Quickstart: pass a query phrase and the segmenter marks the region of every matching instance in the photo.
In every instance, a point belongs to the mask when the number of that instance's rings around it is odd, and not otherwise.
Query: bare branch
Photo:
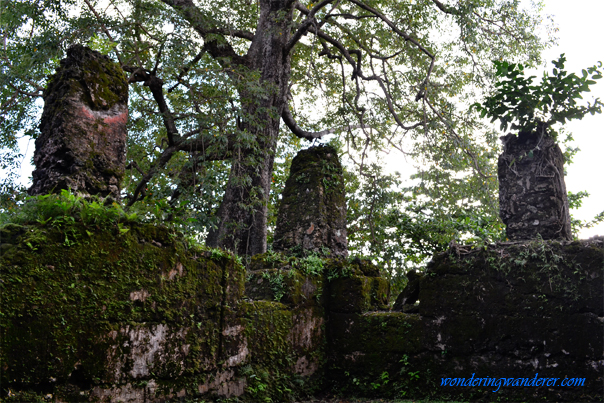
[[[132,74],[128,81],[129,83],[136,82],[143,82],[145,86],[149,87],[156,102],[163,119],[164,126],[166,127],[169,146],[174,146],[179,137],[177,128],[176,127],[173,114],[170,110],[166,102],[163,92],[163,81],[154,74],[154,72],[149,72],[145,69],[128,66],[123,66],[123,70],[132,73]]]
[[[311,141],[318,138],[321,138],[327,135],[347,130],[360,129],[364,128],[364,125],[349,125],[341,127],[333,128],[316,132],[309,132],[304,130],[298,126],[293,117],[287,106],[286,106],[282,114],[282,118],[284,122],[292,132],[297,136],[305,139]]]

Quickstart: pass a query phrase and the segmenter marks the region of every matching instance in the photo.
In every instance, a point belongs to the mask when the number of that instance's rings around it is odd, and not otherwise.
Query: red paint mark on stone
[[[312,222],[311,225],[307,231],[305,232],[309,235],[313,233],[312,232],[314,231],[314,225]]]
[[[89,119],[94,120],[95,117],[94,116],[92,112],[88,107],[84,106],[82,106],[81,111],[82,115]]]
[[[127,123],[128,115],[127,111],[118,115],[110,116],[104,118],[104,122],[109,125],[118,124],[125,124]]]

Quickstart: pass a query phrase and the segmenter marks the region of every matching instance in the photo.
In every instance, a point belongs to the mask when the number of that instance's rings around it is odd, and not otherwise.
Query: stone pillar
[[[572,240],[568,200],[564,179],[564,157],[558,145],[549,135],[543,126],[531,133],[521,132],[518,136],[510,134],[501,138],[505,148],[498,161],[500,216],[506,226],[507,237],[511,240],[523,240],[537,238],[539,234],[544,239],[553,239]]]
[[[124,174],[127,131],[126,126],[128,115],[127,105],[128,97],[128,83],[120,66],[113,62],[106,56],[80,45],[75,45],[68,49],[67,58],[62,60],[58,69],[49,82],[43,96],[45,103],[40,126],[41,133],[35,143],[34,161],[36,168],[33,174],[33,183],[29,191],[29,195],[56,193],[69,188],[73,191],[83,195],[112,196],[115,200],[120,200],[120,184]]]
[[[343,176],[343,171],[335,149],[330,146],[319,146],[300,151],[292,162],[290,174],[283,192],[278,214],[273,246],[274,251],[289,251],[294,248],[300,248],[303,253],[315,252],[322,253],[325,248],[329,249],[331,256],[347,257],[346,203]]]

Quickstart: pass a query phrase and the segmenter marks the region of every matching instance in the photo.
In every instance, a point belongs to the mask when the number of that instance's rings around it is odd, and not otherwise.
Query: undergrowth
[[[135,212],[129,213],[116,202],[106,205],[99,199],[95,197],[86,198],[75,195],[67,190],[62,190],[60,194],[52,194],[28,197],[22,205],[0,213],[0,226],[8,223],[23,224],[34,224],[51,225],[57,227],[73,223],[80,222],[88,226],[96,227],[116,225],[120,223],[139,222],[144,220]]]

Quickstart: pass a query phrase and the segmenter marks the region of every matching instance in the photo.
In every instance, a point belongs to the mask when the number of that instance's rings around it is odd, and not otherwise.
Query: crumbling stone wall
[[[277,251],[291,251],[296,248],[305,253],[313,252],[323,255],[324,248],[329,251],[330,256],[347,257],[346,206],[343,177],[343,171],[335,149],[330,146],[319,146],[300,151],[292,162],[290,174],[283,192],[278,214],[274,238],[273,249]]]
[[[534,239],[540,236],[543,239],[553,239],[572,240],[568,200],[564,179],[564,157],[559,147],[544,127],[540,126],[535,132],[521,132],[518,136],[510,134],[502,138],[504,149],[498,160],[500,217],[506,225],[506,234],[508,239],[513,240]]]
[[[33,183],[29,191],[30,195],[45,194],[69,188],[80,194],[91,195],[110,196],[116,200],[120,200],[120,185],[125,169],[128,86],[125,75],[118,65],[99,53],[83,46],[75,45],[68,49],[67,58],[62,60],[60,66],[48,84],[43,96],[45,104],[40,127],[40,135],[36,140],[36,147],[34,157],[36,168],[33,173]]]
[[[325,338],[325,318],[321,294],[323,279],[320,273],[311,276],[291,269],[282,271],[292,287],[283,290],[287,295],[280,302],[271,297],[265,298],[251,290],[245,295],[246,269],[228,252],[192,247],[177,234],[165,228],[147,224],[123,223],[120,227],[108,226],[92,231],[81,223],[65,227],[10,224],[0,228],[0,264],[2,295],[0,362],[0,400],[42,402],[51,394],[54,402],[92,401],[99,402],[145,403],[194,398],[221,399],[239,397],[252,401],[263,401],[268,395],[279,401],[287,401],[288,390],[301,394],[318,386],[323,378]],[[249,279],[268,281],[266,276],[252,274]],[[258,272],[263,274],[264,259],[260,258]],[[66,235],[73,241],[65,245]]]
[[[602,397],[604,376],[603,239],[575,242],[532,241],[507,243],[478,249],[458,246],[434,258],[419,281],[418,301],[413,312],[404,308],[416,297],[413,289],[400,312],[388,311],[388,283],[368,260],[299,258],[270,252],[253,258],[247,272],[228,252],[191,247],[175,233],[154,225],[124,224],[91,232],[77,223],[68,228],[10,224],[0,229],[2,302],[0,362],[4,399],[9,392],[18,401],[42,402],[49,393],[55,402],[94,401],[139,403],[234,397],[242,401],[285,401],[320,390],[385,398],[422,398],[495,401],[596,401]],[[503,387],[495,393],[488,387],[441,387],[441,379],[476,377],[534,378],[586,378],[582,387]],[[66,234],[76,242],[65,245]]]
[[[335,385],[353,395],[361,394],[392,398],[398,397],[485,401],[601,401],[604,391],[604,282],[604,239],[598,238],[586,241],[566,242],[541,241],[513,242],[491,246],[486,249],[456,246],[444,253],[435,256],[419,280],[418,302],[413,313],[362,310],[355,313],[331,315],[328,334],[330,362],[327,372]],[[534,379],[537,373],[539,378],[558,379],[556,385],[492,387],[482,385],[444,387],[442,379],[501,378],[516,380],[522,378]],[[561,386],[562,379],[585,379],[583,386]]]

